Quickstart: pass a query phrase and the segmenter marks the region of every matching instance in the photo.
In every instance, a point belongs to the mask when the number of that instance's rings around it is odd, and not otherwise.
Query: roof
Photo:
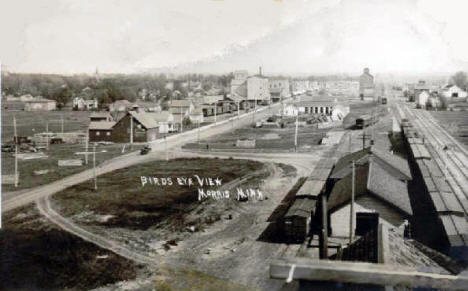
[[[231,94],[228,98],[235,102],[241,102],[245,100],[245,97],[243,97],[234,93],[235,94]]]
[[[42,103],[55,102],[57,101],[53,100],[42,98],[36,98],[32,100],[27,100],[23,102],[27,103]]]
[[[297,104],[298,107],[305,106],[315,106],[320,105],[331,106],[337,104],[336,99],[330,96],[306,96],[305,98],[301,98],[301,100]]]
[[[117,122],[98,121],[100,122],[90,122],[89,127],[90,130],[111,130],[116,123]]]
[[[351,172],[351,163],[354,159],[356,165],[362,165],[368,163],[370,155],[376,158],[373,161],[378,163],[382,166],[394,176],[406,180],[412,180],[411,172],[408,165],[407,161],[400,157],[393,155],[389,152],[374,146],[355,152],[347,155],[340,158],[336,164],[329,178],[338,179],[342,178]]]
[[[134,117],[137,121],[147,129],[154,128],[158,127],[159,126],[157,122],[153,119],[150,113],[139,111],[141,112],[133,111],[129,111],[128,113]]]
[[[170,118],[172,114],[168,111],[162,111],[160,112],[151,113],[146,113],[151,116],[151,118],[157,122],[165,122],[169,121]]]
[[[406,183],[402,181],[389,172],[387,167],[374,161],[372,157],[369,162],[356,165],[355,177],[356,175],[355,192],[355,198],[365,195],[370,195],[377,198],[406,215],[412,215],[412,209],[408,194]],[[351,184],[352,174],[349,172],[342,176],[338,182],[334,186],[329,197],[328,205],[330,209],[336,209],[348,203],[351,199]]]
[[[312,199],[305,198],[303,199],[296,199],[292,205],[287,212],[285,216],[286,217],[298,216],[301,217],[308,218],[310,217],[312,212],[315,212],[316,205],[317,201]]]
[[[406,183],[394,178],[382,167],[377,163],[369,163],[369,171],[367,185],[367,189],[374,195],[378,197],[387,202],[396,208],[402,211],[408,215],[412,215],[413,213],[407,189]]]
[[[171,105],[169,106],[174,107],[189,107],[193,104],[192,100],[189,100],[185,99],[183,100],[172,100]]]
[[[106,112],[101,111],[99,112],[93,112],[90,114],[90,118],[106,117],[106,118],[110,117],[112,118],[111,114],[109,113],[111,112],[104,111]]]
[[[222,95],[214,95],[212,96],[203,96],[203,98],[202,103],[207,104],[217,103],[218,102],[223,100],[224,98],[224,96]]]

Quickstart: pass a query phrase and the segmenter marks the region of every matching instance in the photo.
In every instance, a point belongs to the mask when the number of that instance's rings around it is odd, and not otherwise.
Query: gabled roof
[[[365,164],[369,162],[369,156],[375,157],[373,161],[378,163],[382,166],[389,170],[394,176],[406,180],[412,180],[411,172],[408,165],[407,161],[400,157],[393,155],[389,152],[374,146],[355,152],[347,155],[339,159],[334,168],[330,177],[334,179],[339,179],[350,173],[352,168],[350,163],[354,160],[357,165],[361,165]]]
[[[412,210],[407,188],[406,183],[401,181],[400,179],[391,174],[385,166],[379,163],[375,162],[376,158],[370,158],[368,162],[357,166],[355,174],[355,198],[365,195],[370,195],[389,205],[408,216],[412,215]],[[351,199],[351,189],[352,175],[350,171],[341,178],[334,186],[329,197],[328,204],[330,210],[334,211],[344,205],[348,204]]]
[[[396,179],[385,170],[377,163],[369,163],[369,171],[367,183],[367,188],[372,194],[376,196],[402,211],[408,215],[412,215],[413,213],[410,202],[406,183],[400,181]]]
[[[159,126],[149,113],[140,111],[141,112],[132,111],[127,112],[142,125],[147,129],[155,128]]]
[[[89,127],[90,130],[111,130],[116,123],[117,122],[110,121],[112,122],[103,121],[100,121],[96,122],[90,122]]]
[[[159,112],[151,113],[146,113],[151,116],[153,120],[154,120],[157,122],[168,122],[170,118],[173,115],[168,111],[163,111]]]

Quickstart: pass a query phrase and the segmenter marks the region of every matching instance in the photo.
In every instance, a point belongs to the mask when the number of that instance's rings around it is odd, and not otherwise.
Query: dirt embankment
[[[96,246],[59,229],[40,216],[33,204],[4,214],[3,226],[0,232],[0,290],[61,290],[65,289],[78,290],[84,290],[94,288],[124,280],[134,279],[138,273],[143,271],[140,266],[111,252],[102,249]]]

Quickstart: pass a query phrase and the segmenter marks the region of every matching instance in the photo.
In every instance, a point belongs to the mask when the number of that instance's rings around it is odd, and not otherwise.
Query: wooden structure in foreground
[[[449,290],[466,290],[468,283],[468,274],[464,273],[457,275],[446,275],[421,272],[413,268],[405,268],[401,266],[356,262],[331,261],[327,260],[314,260],[303,258],[294,258],[286,261],[286,259],[273,261],[270,265],[270,277],[274,279],[285,279],[287,283],[296,280],[339,282],[345,283],[368,284],[383,286],[398,286],[418,287],[433,288]]]

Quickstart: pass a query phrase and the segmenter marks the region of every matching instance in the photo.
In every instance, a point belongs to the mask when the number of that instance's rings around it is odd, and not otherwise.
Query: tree
[[[462,71],[460,71],[451,76],[451,82],[457,86],[463,89],[466,89],[468,85],[468,77],[466,73]]]
[[[53,93],[52,98],[54,100],[58,103],[57,104],[58,109],[60,109],[66,105],[71,99],[72,95],[70,89],[65,85],[63,85]]]

